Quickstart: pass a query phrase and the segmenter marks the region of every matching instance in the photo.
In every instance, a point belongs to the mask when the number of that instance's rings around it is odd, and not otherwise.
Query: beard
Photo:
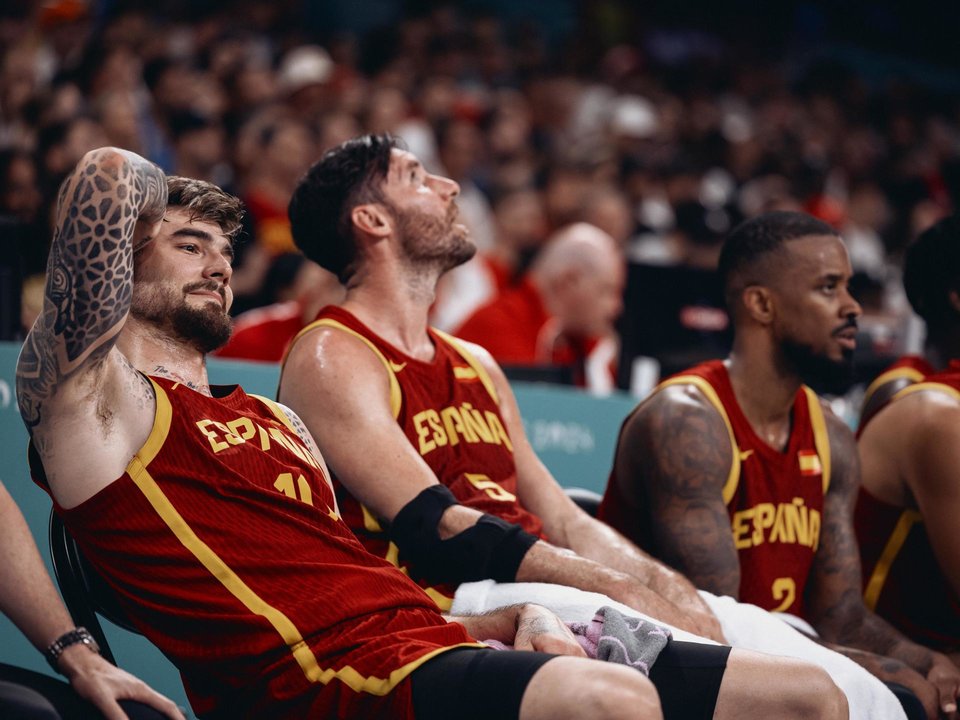
[[[392,207],[392,211],[396,219],[401,245],[408,259],[418,264],[424,263],[437,266],[441,274],[470,260],[476,252],[477,248],[469,239],[463,228],[456,225],[457,209],[455,205],[451,205],[446,217],[443,220],[414,211]]]
[[[219,284],[201,281],[184,286],[178,290],[168,285],[151,285],[135,284],[131,307],[131,315],[143,321],[149,322],[166,331],[175,339],[188,344],[204,354],[208,353],[226,344],[232,332],[232,322],[229,316],[222,308],[206,303],[200,307],[194,307],[188,304],[186,298],[188,293],[198,290],[209,290],[219,292]]]
[[[810,386],[819,393],[838,395],[845,393],[856,379],[852,351],[844,349],[840,360],[836,360],[815,351],[808,345],[785,339],[780,342],[782,356],[788,368],[797,374],[805,384]]]

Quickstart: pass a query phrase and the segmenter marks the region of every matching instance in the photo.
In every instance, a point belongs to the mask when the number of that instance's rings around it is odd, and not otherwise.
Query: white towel
[[[728,641],[732,647],[803,659],[824,668],[847,696],[851,720],[905,720],[905,715],[897,699],[884,684],[851,660],[812,641],[772,614],[752,605],[740,603],[729,597],[720,597],[701,591],[701,595],[717,616]],[[542,583],[497,583],[491,580],[461,584],[456,593],[450,613],[454,615],[476,614],[519,603],[532,602],[545,606],[566,622],[589,622],[601,606],[610,605],[629,616],[640,617],[670,627],[675,639],[713,644],[710,640],[696,636],[638,612],[603,595],[564,586]]]

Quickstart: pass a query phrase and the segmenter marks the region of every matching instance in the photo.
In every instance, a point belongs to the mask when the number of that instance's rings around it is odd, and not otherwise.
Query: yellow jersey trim
[[[308,325],[298,333],[287,348],[292,348],[294,343],[304,334],[318,327],[329,327],[341,330],[355,337],[368,346],[381,362],[387,371],[390,388],[390,398],[391,410],[395,419],[399,418],[402,401],[402,392],[392,364],[375,345],[371,340],[340,322],[329,318],[323,318]]]
[[[829,488],[831,477],[831,459],[829,437],[826,426],[826,422],[821,403],[817,394],[810,387],[802,386],[807,398],[811,424],[813,431],[816,451],[820,458],[822,473],[822,491],[825,496]]]
[[[880,387],[890,382],[900,379],[907,379],[914,383],[921,382],[925,377],[923,373],[911,367],[902,367],[889,370],[876,377],[870,384],[864,394],[861,406],[865,407],[872,397]]]
[[[301,436],[280,404],[264,396],[253,394],[248,395],[257,399],[264,403],[277,418],[297,437]]]
[[[893,562],[901,550],[914,524],[922,522],[921,514],[914,510],[904,510],[900,516],[886,544],[866,586],[864,593],[864,603],[871,611],[875,610],[877,603]]]
[[[359,503],[362,513],[364,527],[368,532],[382,533],[383,529],[379,522],[376,518],[365,505]]]
[[[954,388],[946,384],[934,382],[918,382],[902,389],[893,396],[892,400],[894,401],[911,394],[923,391],[937,391],[948,395],[957,400],[960,400],[960,393]]]
[[[163,446],[167,438],[172,420],[172,406],[166,393],[160,385],[147,375],[147,378],[153,387],[156,407],[153,427],[146,441],[128,465],[126,471],[133,477],[131,470],[136,464],[144,466],[148,465],[156,456]]]
[[[460,340],[442,331],[433,328],[434,332],[455,349],[474,371],[495,403],[499,406],[499,399],[497,391],[489,374],[479,361],[463,344]],[[456,367],[454,371],[457,378],[468,379],[467,374],[462,371],[458,373]]]
[[[150,473],[147,466],[158,454],[168,436],[172,419],[172,407],[164,389],[151,379],[155,391],[157,409],[152,431],[146,442],[127,467],[127,472],[153,508],[183,546],[236,598],[252,613],[265,618],[274,628],[289,648],[308,681],[327,684],[334,679],[338,679],[353,690],[379,696],[385,695],[422,664],[441,653],[457,647],[484,647],[478,643],[463,643],[439,648],[393,670],[386,679],[362,675],[349,665],[338,670],[321,668],[316,657],[293,622],[281,611],[265,601],[236,574],[216,552],[200,539],[167,497]]]
[[[699,376],[691,375],[682,375],[664,381],[658,386],[657,390],[676,385],[693,385],[703,394],[719,413],[727,429],[731,445],[731,464],[727,479],[722,490],[722,496],[725,505],[729,505],[738,487],[741,463],[741,455],[729,417],[720,399],[712,385],[705,379]]]
[[[431,587],[423,588],[425,593],[434,601],[442,612],[449,612],[452,606],[453,598],[447,596],[443,594]]]

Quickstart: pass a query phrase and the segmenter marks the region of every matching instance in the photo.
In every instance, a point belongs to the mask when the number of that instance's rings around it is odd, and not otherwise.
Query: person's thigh
[[[671,640],[656,659],[650,673],[650,678],[658,692],[665,717],[669,720],[709,720],[713,717],[731,649],[727,646],[703,644]]]
[[[490,649],[460,648],[443,653],[433,658],[415,671],[411,677],[414,713],[417,720],[443,720],[451,717],[460,720],[489,720],[493,718],[518,718],[522,699],[530,680],[543,665],[556,656],[544,653],[504,651]]]
[[[822,668],[806,661],[739,649],[734,649],[730,654],[717,701],[714,717],[718,720],[764,720],[775,717],[784,719],[816,717],[825,720],[841,720],[848,717],[848,707],[846,697]]]
[[[662,720],[656,691],[649,680],[633,668],[580,657],[569,657],[521,651],[471,650],[452,650],[436,657],[414,672],[411,678],[414,713],[417,720],[437,720],[454,717],[460,720],[489,720],[493,718],[532,720],[567,720],[602,717],[608,720]]]
[[[625,665],[579,657],[564,656],[555,658],[543,666],[532,678],[524,695],[520,710],[520,720],[592,720],[599,718],[606,720],[663,720],[664,716],[656,690],[648,678],[634,668]]]

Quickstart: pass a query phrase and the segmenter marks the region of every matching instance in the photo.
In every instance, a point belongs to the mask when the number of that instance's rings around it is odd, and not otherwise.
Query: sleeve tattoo
[[[139,218],[154,222],[162,218],[166,203],[166,180],[159,168],[133,154],[112,149],[101,149],[87,154],[61,188],[58,201],[57,224],[48,261],[44,307],[41,315],[25,342],[18,365],[17,380],[18,403],[25,422],[32,431],[43,419],[42,403],[54,393],[57,384],[81,367],[102,359],[110,349],[130,307],[133,285],[134,228]]]
[[[739,594],[740,571],[738,557],[733,544],[729,517],[722,498],[722,490],[731,464],[729,436],[721,418],[710,408],[693,400],[686,388],[665,389],[649,400],[628,423],[621,446],[621,466],[627,470],[618,480],[634,484],[632,495],[648,499],[656,553],[660,558],[686,575],[697,587],[734,596]]]

